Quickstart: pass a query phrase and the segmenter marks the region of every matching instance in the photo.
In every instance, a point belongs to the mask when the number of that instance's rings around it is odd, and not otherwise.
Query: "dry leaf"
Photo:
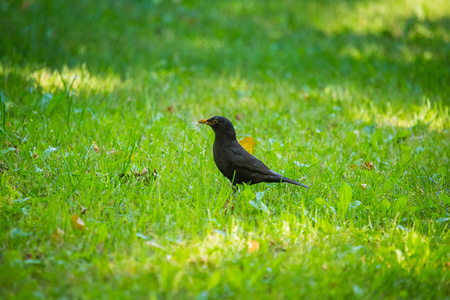
[[[227,209],[229,205],[230,201],[229,197],[228,199],[227,197],[225,204],[224,205],[224,209]]]
[[[55,239],[62,237],[65,233],[64,231],[59,228],[56,228],[52,236]]]
[[[374,167],[374,165],[372,161],[370,162],[365,162],[365,168],[364,166],[362,167],[363,169],[366,168],[366,169],[371,171]]]
[[[251,154],[255,153],[254,152],[255,142],[254,138],[250,137],[244,137],[243,139],[239,140],[240,145],[247,151]]]
[[[85,225],[81,218],[77,217],[79,216],[73,215],[72,218],[72,225],[76,228],[84,231],[85,229]]]
[[[196,18],[191,16],[188,20],[189,24],[192,25],[196,24],[197,20]]]
[[[117,154],[120,152],[114,148],[113,148],[108,152],[110,155]]]
[[[92,143],[92,144],[94,148],[95,153],[96,152],[99,152],[100,150],[98,146],[96,144],[94,140]]]
[[[251,253],[259,250],[260,246],[259,242],[252,240],[254,241],[249,241],[247,242],[248,248],[248,252]]]
[[[148,172],[147,168],[145,168],[141,171],[140,176],[145,176]]]
[[[168,107],[167,110],[168,113],[173,113],[175,110],[173,106],[172,105]]]
[[[374,163],[372,162],[365,162],[364,165],[359,165],[359,168],[362,170],[368,170],[370,171],[374,169]],[[358,165],[352,164],[350,164],[350,169],[354,170],[357,166]]]
[[[360,186],[362,190],[365,190],[367,188],[367,184],[361,184]]]
[[[29,9],[32,4],[32,1],[24,1],[22,2],[20,7],[21,11],[25,11]]]
[[[236,120],[241,120],[243,116],[243,115],[244,114],[240,113],[235,116]]]
[[[102,252],[103,254],[104,248],[104,243],[103,241],[101,242],[98,244],[97,243],[96,249],[97,253],[101,254]]]
[[[300,92],[303,97],[304,97],[306,101],[309,101],[310,99],[310,95],[306,92],[303,90],[300,91]]]

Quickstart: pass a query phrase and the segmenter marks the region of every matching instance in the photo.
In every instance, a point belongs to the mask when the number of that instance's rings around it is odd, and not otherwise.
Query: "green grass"
[[[450,4],[443,0],[359,1],[197,1],[6,1],[0,3],[0,46],[1,138],[0,171],[0,299],[98,299],[149,298],[153,299],[280,298],[441,299],[450,298],[449,168],[450,146]],[[234,194],[228,181],[218,172],[212,157],[213,131],[193,124],[196,120],[222,114],[233,121],[239,137],[252,136],[257,140],[255,155],[276,171],[313,187],[309,190],[290,185],[266,184],[244,187]],[[119,174],[140,172],[147,167],[147,176],[122,178]],[[85,224],[81,230],[73,225],[72,216],[79,216]],[[249,241],[258,241],[259,250],[249,251]],[[364,167],[371,161],[375,168]]]

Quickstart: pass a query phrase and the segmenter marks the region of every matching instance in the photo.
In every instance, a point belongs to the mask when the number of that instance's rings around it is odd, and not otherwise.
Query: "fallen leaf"
[[[76,228],[84,231],[85,229],[85,225],[81,218],[75,215],[73,215],[72,218],[72,225]]]
[[[144,176],[147,175],[148,171],[147,168],[145,168],[141,171],[140,176]]]
[[[196,24],[197,20],[196,18],[191,16],[188,20],[189,24],[192,25]]]
[[[365,166],[362,166],[362,169],[364,169],[364,168],[370,171],[374,168],[374,164],[371,160],[371,162],[365,162]]]
[[[173,113],[175,110],[173,106],[172,105],[168,107],[167,110],[168,113]]]
[[[260,246],[259,242],[257,241],[251,240],[253,241],[249,241],[247,242],[248,248],[248,253],[251,253],[259,250]]]
[[[243,115],[244,114],[240,113],[235,116],[236,120],[241,120],[243,116]]]
[[[113,148],[108,152],[110,155],[117,154],[120,152],[114,148]]]
[[[22,2],[20,7],[21,11],[25,11],[29,9],[32,4],[32,1],[24,1]]]
[[[225,204],[224,205],[224,209],[227,209],[229,205],[230,201],[229,197],[228,199],[227,197]]]
[[[365,190],[367,188],[367,184],[361,184],[360,186],[362,190]]]
[[[99,152],[100,150],[98,146],[96,144],[94,140],[92,143],[92,144],[94,148],[95,153],[96,152]]]
[[[98,244],[97,243],[96,249],[97,253],[101,254],[102,252],[103,254],[104,248],[104,243],[103,241],[101,242]]]
[[[310,99],[310,95],[306,92],[303,90],[300,91],[300,92],[303,97],[304,97],[306,101],[309,101]]]
[[[52,236],[55,239],[57,239],[61,237],[65,234],[65,232],[59,228],[56,228]]]
[[[255,153],[254,152],[255,141],[254,138],[250,137],[244,137],[243,139],[239,140],[239,144],[247,151],[251,154]]]

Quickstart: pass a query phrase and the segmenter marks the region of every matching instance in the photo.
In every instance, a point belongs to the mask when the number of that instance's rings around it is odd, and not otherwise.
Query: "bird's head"
[[[198,123],[203,124],[209,125],[214,131],[216,135],[222,137],[220,138],[236,139],[236,135],[234,127],[230,120],[224,117],[220,116],[215,116],[211,118],[199,120]]]

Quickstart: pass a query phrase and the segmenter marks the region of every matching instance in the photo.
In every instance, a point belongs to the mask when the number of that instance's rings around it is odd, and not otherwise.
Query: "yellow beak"
[[[202,119],[197,122],[201,124],[211,125],[213,124],[206,119]]]

